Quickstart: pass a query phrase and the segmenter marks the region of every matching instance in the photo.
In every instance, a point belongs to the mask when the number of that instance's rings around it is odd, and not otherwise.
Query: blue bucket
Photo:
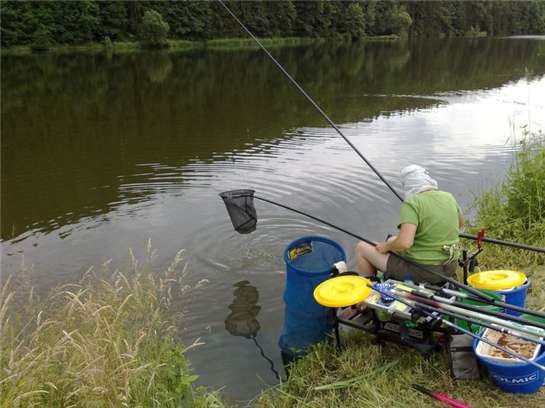
[[[342,247],[337,243],[327,238],[318,236],[306,236],[293,241],[286,248],[284,252],[284,259],[286,266],[287,275],[286,288],[284,294],[284,298],[285,304],[298,311],[315,314],[327,314],[329,309],[321,305],[316,302],[313,296],[314,289],[322,282],[330,277],[334,262],[346,261],[346,256]]]
[[[514,288],[510,290],[499,290],[493,291],[504,298],[506,303],[512,304],[517,306],[524,307],[526,299],[527,292],[530,285],[530,281],[528,278],[525,283],[518,287]],[[514,311],[506,308],[505,313],[517,316],[522,314],[520,312]]]
[[[299,357],[305,354],[306,349],[314,344],[324,340],[334,327],[335,319],[331,309],[320,305],[316,302],[313,296],[314,288],[330,277],[334,263],[347,260],[343,247],[330,239],[318,236],[306,236],[291,242],[284,251],[284,258],[286,265],[286,288],[284,293],[285,309],[285,314],[282,334],[279,340],[279,346],[284,353],[289,353],[290,357]]]
[[[505,392],[512,393],[523,393],[527,394],[537,392],[545,381],[545,371],[524,362],[514,363],[505,363],[492,358],[488,358],[477,355],[478,359],[487,367],[489,375],[496,386]],[[542,345],[538,355],[533,361],[541,365],[545,365],[545,347]],[[545,319],[541,319],[526,315],[521,316],[529,320],[533,320],[545,322]],[[473,339],[473,350],[476,351],[479,341],[478,339]],[[480,333],[481,337],[485,330],[484,328]]]
[[[331,309],[327,314],[310,314],[298,311],[286,306],[284,320],[283,332],[279,340],[279,347],[285,352],[296,358],[305,355],[307,348],[324,340],[334,327],[335,321],[335,317]]]

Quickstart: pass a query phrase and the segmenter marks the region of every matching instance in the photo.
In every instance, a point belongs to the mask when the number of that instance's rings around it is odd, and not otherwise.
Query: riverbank
[[[68,284],[54,289],[44,301],[37,299],[25,268],[15,276],[3,282],[0,295],[0,407],[45,406],[112,406],[223,407],[218,395],[192,385],[197,378],[191,371],[185,357],[186,351],[201,344],[197,341],[186,348],[177,341],[177,328],[183,315],[180,301],[191,295],[183,280],[185,270],[180,251],[166,270],[158,274],[153,271],[151,262],[154,253],[148,244],[147,258],[143,263],[136,260],[130,251],[129,261],[122,271],[110,267],[109,261],[97,270],[89,269],[78,284]]]
[[[64,54],[67,53],[105,53],[124,54],[138,52],[150,49],[141,46],[140,42],[132,41],[133,42],[125,41],[123,42],[113,42],[108,45],[96,42],[77,45],[51,45],[47,51],[33,51],[32,46],[14,46],[1,49],[1,55],[26,55],[42,53]],[[204,41],[172,40],[168,40],[168,46],[159,50],[173,52],[185,51],[197,49],[224,49],[228,50],[249,49],[255,49],[259,47],[252,38],[223,38]],[[269,48],[305,45],[320,42],[329,41],[324,38],[296,37],[280,37],[278,38],[259,38],[263,45]],[[381,41],[388,42],[396,41],[401,38],[396,35],[386,35],[382,36],[371,36],[362,38],[360,41],[369,42]]]
[[[319,345],[306,357],[294,365],[287,380],[274,389],[266,391],[257,402],[257,406],[271,408],[304,407],[398,407],[416,406],[433,408],[438,403],[413,389],[411,385],[416,383],[430,389],[440,391],[473,407],[506,407],[523,406],[529,408],[536,408],[545,406],[545,386],[534,395],[516,395],[503,393],[486,378],[479,381],[454,381],[449,374],[447,359],[443,353],[437,353],[428,358],[421,357],[417,352],[391,344],[381,348],[372,344],[369,336],[360,332],[349,332],[344,339],[345,348],[339,355],[331,345]],[[497,190],[486,193],[477,202],[478,214],[473,231],[479,226],[486,226],[489,236],[537,245],[545,247],[545,143],[542,134],[528,139],[522,145],[515,164],[508,174],[505,181]],[[525,272],[533,282],[528,295],[528,307],[535,310],[542,310],[545,303],[545,257],[518,250],[486,245],[484,253],[479,257],[481,269],[514,268]]]

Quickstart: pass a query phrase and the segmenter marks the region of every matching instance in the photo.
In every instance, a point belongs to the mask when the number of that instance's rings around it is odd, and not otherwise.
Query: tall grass
[[[504,182],[497,189],[487,192],[480,197],[477,202],[478,215],[476,220],[474,230],[478,227],[486,227],[488,234],[494,238],[505,239],[537,246],[545,246],[545,135],[540,133],[526,136],[520,147],[515,164],[511,168]],[[483,264],[489,267],[523,267],[535,265],[543,265],[545,261],[545,256],[534,253],[510,249],[494,245],[486,245],[485,250],[481,258]]]
[[[192,384],[196,378],[189,369],[183,352],[199,343],[184,348],[176,340],[176,328],[183,314],[179,302],[189,292],[183,281],[185,272],[180,251],[164,272],[156,273],[151,267],[152,251],[149,245],[146,260],[141,265],[130,251],[130,262],[124,270],[112,269],[108,261],[97,271],[90,268],[78,284],[69,284],[57,288],[42,302],[36,300],[32,287],[26,285],[16,276],[7,279],[0,291],[0,406],[5,407],[167,407],[222,406],[216,395],[193,389]]]

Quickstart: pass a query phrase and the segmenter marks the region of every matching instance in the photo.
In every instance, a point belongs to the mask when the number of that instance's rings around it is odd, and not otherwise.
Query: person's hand
[[[378,243],[376,246],[377,251],[380,253],[385,254],[388,252],[389,252],[389,246],[387,242],[381,242],[383,243]]]

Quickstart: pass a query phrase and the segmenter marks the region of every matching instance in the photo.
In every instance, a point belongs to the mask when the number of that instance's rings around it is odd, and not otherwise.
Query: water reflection
[[[268,362],[271,370],[277,379],[281,379],[274,366],[274,362],[266,355],[262,347],[257,340],[257,336],[260,326],[257,317],[261,308],[257,303],[259,296],[257,288],[251,285],[249,281],[244,280],[233,284],[237,288],[234,292],[234,300],[229,306],[231,312],[227,317],[225,321],[225,328],[232,336],[241,336],[252,340],[259,351],[262,358]]]
[[[128,55],[53,55],[2,57],[2,214],[1,239],[9,240],[31,231],[49,232],[90,217],[104,216],[120,206],[149,200],[150,186],[155,190],[172,185],[208,186],[208,176],[191,170],[188,164],[224,159],[228,153],[244,150],[253,145],[259,150],[265,141],[275,143],[291,135],[287,130],[307,126],[322,126],[321,119],[293,89],[264,55],[257,51],[226,52],[194,51],[189,53],[148,53]],[[275,50],[275,54],[338,123],[357,122],[395,113],[433,107],[442,102],[426,95],[471,89],[494,87],[525,74],[525,67],[532,75],[544,72],[543,41],[485,40],[470,42],[460,40],[414,43],[386,43],[345,46],[322,45]]]

